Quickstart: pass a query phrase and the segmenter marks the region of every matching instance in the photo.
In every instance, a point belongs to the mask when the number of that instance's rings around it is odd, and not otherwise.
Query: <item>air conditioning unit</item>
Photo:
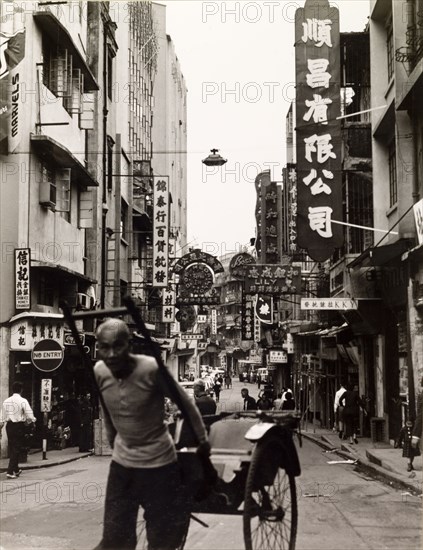
[[[93,302],[93,298],[88,295],[84,293],[77,293],[77,298],[76,302],[77,304],[77,308],[84,310],[89,310],[92,308]]]

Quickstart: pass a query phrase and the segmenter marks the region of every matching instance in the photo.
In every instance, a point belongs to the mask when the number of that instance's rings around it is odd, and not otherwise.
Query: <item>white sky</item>
[[[188,88],[188,241],[214,255],[219,255],[236,250],[255,236],[255,223],[254,212],[256,199],[254,185],[255,175],[273,163],[272,175],[274,181],[280,181],[282,168],[286,162],[285,153],[285,119],[289,105],[295,94],[294,37],[294,10],[304,5],[303,0],[239,1],[225,1],[170,0],[159,2],[167,5],[167,32],[172,38]],[[369,0],[339,0],[331,3],[340,9],[340,25],[343,32],[364,30],[369,12]],[[220,169],[206,168],[200,161],[209,154],[210,148],[218,148],[220,154],[229,161]]]

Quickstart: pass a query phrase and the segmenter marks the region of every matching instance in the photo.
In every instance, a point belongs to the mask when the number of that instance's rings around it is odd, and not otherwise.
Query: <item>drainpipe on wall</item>
[[[103,20],[103,142],[102,165],[102,214],[101,237],[101,284],[100,305],[103,310],[105,307],[105,294],[107,263],[106,242],[106,218],[108,210],[107,201],[107,120],[108,116],[107,101],[107,42],[108,22]]]

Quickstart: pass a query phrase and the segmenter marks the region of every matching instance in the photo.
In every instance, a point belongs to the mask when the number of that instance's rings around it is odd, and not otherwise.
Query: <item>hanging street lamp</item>
[[[219,149],[211,149],[211,154],[206,158],[201,161],[207,166],[220,166],[224,165],[227,161],[227,159],[222,158],[218,153]]]

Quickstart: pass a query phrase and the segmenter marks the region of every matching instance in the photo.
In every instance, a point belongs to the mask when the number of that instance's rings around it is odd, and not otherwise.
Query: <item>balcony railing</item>
[[[409,69],[407,71],[409,74],[414,69],[423,56],[423,17],[418,15],[418,23],[414,25],[409,26],[405,34],[405,41],[406,45],[396,49],[395,56],[396,61],[408,65]]]

